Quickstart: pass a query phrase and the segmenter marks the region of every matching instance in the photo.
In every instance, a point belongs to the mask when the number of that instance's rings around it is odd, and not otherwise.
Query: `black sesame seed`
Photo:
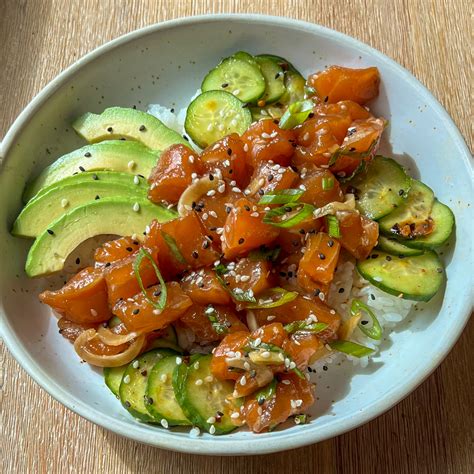
[[[262,189],[259,189],[258,192],[259,195],[263,196],[265,193],[266,192]]]
[[[374,300],[375,300],[375,295],[374,294],[370,294],[371,299]]]
[[[287,276],[288,274],[288,278],[292,278],[293,276],[293,272],[292,271],[288,271]]]
[[[334,242],[333,240],[329,240],[327,243],[328,247],[330,247],[330,248],[334,246]]]
[[[79,169],[82,173],[83,172],[85,171],[84,167],[80,166],[79,165]]]
[[[345,290],[343,289],[345,288],[339,288],[338,293],[342,294],[342,292],[343,294]]]
[[[211,231],[216,231],[217,229],[217,227],[215,226],[211,227],[210,228]],[[213,240],[212,236],[209,236],[210,239]]]
[[[140,310],[138,309],[134,309],[132,312],[132,314],[136,315],[139,314]]]
[[[99,194],[98,196],[97,194],[95,197],[95,200],[99,200],[100,198]]]
[[[259,397],[257,401],[260,406],[264,404],[265,402],[265,398],[263,397]]]
[[[374,254],[371,255],[371,258],[374,259],[378,258],[379,254],[374,253]]]
[[[327,103],[329,99],[329,98],[327,95],[324,99],[324,102]]]
[[[208,240],[205,240],[202,245],[202,247],[204,250],[208,248],[210,244]]]
[[[308,118],[313,118],[314,117],[314,113],[312,112],[310,112],[308,116]]]
[[[288,206],[287,206],[284,208],[285,212],[290,212],[292,211],[292,207]]]
[[[389,255],[387,255],[386,258],[387,261],[391,261],[392,259],[393,258]]]
[[[98,180],[99,179],[97,175],[97,174],[94,173],[92,176],[93,181],[94,180]]]
[[[320,289],[316,289],[314,292],[314,296],[316,297],[320,295],[319,294],[321,293],[321,290]]]
[[[327,371],[328,369],[328,367],[324,365],[323,368],[324,371]]]
[[[267,178],[268,182],[271,182],[274,178],[274,177],[271,173]]]
[[[192,253],[192,257],[196,259],[200,256],[199,255],[197,251],[193,251]]]
[[[357,149],[354,147],[352,147],[348,150],[351,152],[355,151]]]
[[[229,85],[229,83],[224,83],[222,84],[221,85],[222,88],[227,88]]]
[[[212,235],[207,235],[207,238],[211,241],[215,240],[214,239]],[[212,231],[212,228],[211,229]]]
[[[361,323],[363,325],[367,325],[368,323],[368,321],[366,320],[362,320]]]
[[[160,290],[157,290],[153,292],[153,296],[156,297],[160,296],[161,292],[161,288]]]
[[[320,253],[319,256],[320,259],[323,260],[327,257],[322,253]]]
[[[105,265],[106,268],[110,266],[112,264],[109,262],[108,261]]]
[[[286,277],[286,272],[282,271],[280,271],[279,274],[280,276],[285,277]]]
[[[78,256],[75,261],[76,264],[79,265],[81,260],[80,259]]]
[[[244,238],[240,238],[238,242],[240,245],[244,243]]]
[[[211,174],[209,174],[209,180],[212,181],[214,180],[214,176]]]
[[[249,212],[250,212],[250,207],[248,205],[244,205],[244,209]]]
[[[400,189],[398,193],[400,197],[401,196],[404,194],[404,190],[402,189]]]
[[[139,128],[139,131],[144,132],[142,131],[146,131],[146,129],[145,125],[141,125]]]
[[[47,229],[48,234],[53,235],[54,235],[54,231],[50,229]]]
[[[133,248],[132,247],[128,247],[125,249],[129,252],[132,252],[133,250]]]
[[[113,128],[112,127],[108,127],[107,130],[107,131],[111,133],[113,130]]]
[[[225,209],[226,213],[229,214],[231,212],[232,208],[230,206],[226,206]]]
[[[183,138],[188,141],[189,141],[189,138],[185,135],[183,135]]]
[[[148,373],[146,369],[140,372],[142,376],[146,377]]]
[[[127,408],[130,408],[131,407],[131,403],[129,401],[125,401],[124,403]]]
[[[232,154],[232,149],[230,148],[227,149],[227,153],[230,157]]]
[[[230,174],[234,173],[233,172],[233,169],[229,169],[228,172]]]
[[[193,201],[192,204],[191,208],[192,206],[192,209],[194,209],[196,208],[196,202]]]
[[[145,403],[150,404],[150,405],[153,404],[153,398],[149,397],[145,395]]]
[[[305,229],[300,229],[299,232],[300,234],[305,235],[306,232]]]
[[[91,153],[89,152],[87,152],[83,155],[86,157],[91,157]]]
[[[443,273],[443,268],[439,267],[435,270],[439,273]]]
[[[274,78],[277,79],[280,77],[280,72],[276,73]]]
[[[175,111],[174,107],[173,109],[172,107],[170,110],[171,113],[174,113]]]

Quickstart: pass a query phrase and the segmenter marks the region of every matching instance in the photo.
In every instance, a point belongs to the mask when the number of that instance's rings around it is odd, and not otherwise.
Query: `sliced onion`
[[[250,310],[248,310],[246,314],[246,319],[247,325],[251,332],[252,332],[258,329],[258,326],[254,312]]]
[[[253,196],[264,186],[265,182],[265,178],[263,177],[256,177],[250,182],[245,191],[245,195],[248,196]]]
[[[355,211],[355,198],[353,194],[345,194],[345,202],[332,202],[318,209],[314,210],[313,215],[316,219],[328,215],[337,215],[337,212],[346,211]]]
[[[91,353],[87,348],[87,343],[98,335],[95,329],[88,329],[80,334],[78,338],[75,340],[74,345],[76,352],[81,358],[83,360],[93,365],[101,367],[118,367],[129,363],[139,354],[145,342],[145,335],[142,335],[136,338],[132,344],[122,353],[114,355],[99,355]]]
[[[195,181],[190,185],[186,189],[182,194],[179,200],[177,207],[178,212],[181,217],[183,217],[190,213],[192,209],[192,203],[198,202],[200,198],[210,190],[215,190],[219,185],[219,181],[216,179],[210,180],[209,176],[205,176]]]
[[[109,329],[101,326],[97,331],[97,335],[102,342],[107,345],[112,346],[118,346],[129,342],[138,337],[140,334],[136,332],[132,332],[125,334],[118,334],[113,332]]]
[[[361,318],[361,317],[360,313],[356,315],[352,315],[350,318],[343,322],[341,326],[338,331],[338,337],[343,340],[347,340],[351,337],[359,322]]]

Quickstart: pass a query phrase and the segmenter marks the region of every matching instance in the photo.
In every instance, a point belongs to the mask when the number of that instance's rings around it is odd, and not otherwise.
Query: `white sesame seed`
[[[257,409],[257,411],[258,415],[262,415],[263,411],[262,407],[260,405]]]
[[[220,235],[224,232],[224,228],[223,227],[219,227],[216,229],[216,233],[219,235]]]
[[[204,380],[209,383],[213,381],[214,379],[212,375],[208,375],[210,376],[206,376]]]
[[[215,218],[217,218],[217,213],[215,211],[211,210],[210,212],[209,210],[209,215]]]
[[[190,433],[189,431],[190,436],[194,437],[199,436],[200,432],[200,429],[197,427],[193,427],[190,431]]]
[[[193,366],[195,366],[193,367],[197,370],[199,369],[200,365],[199,361],[196,361]]]
[[[160,315],[162,311],[161,309],[155,309],[151,312],[155,315]]]
[[[189,156],[188,160],[190,163],[194,163],[194,158],[195,160],[194,156],[190,155],[192,156]]]
[[[169,424],[167,420],[165,419],[161,419],[160,423],[164,428],[168,428],[169,426]]]
[[[304,402],[300,399],[296,400],[295,403],[296,407],[301,407],[303,403]]]
[[[291,409],[292,407],[293,409],[297,408],[296,403],[296,401],[294,400],[290,400]]]
[[[238,95],[240,93],[240,89],[235,89],[233,92],[234,95]]]
[[[264,131],[261,135],[262,138],[266,139],[271,138],[270,134],[269,134],[265,132]]]
[[[216,418],[213,416],[209,417],[206,421],[208,422],[206,423],[213,424],[216,422]]]
[[[218,125],[218,130],[222,132],[222,130],[223,132],[225,128],[224,123],[223,125],[222,123]]]
[[[236,119],[232,119],[230,122],[230,126],[233,127],[234,127],[238,124],[237,123]]]
[[[244,192],[245,195],[247,195],[251,194],[251,191],[248,189],[247,188]]]
[[[210,190],[206,193],[208,197],[209,196],[214,196],[216,193],[217,192],[213,189]]]
[[[271,357],[271,353],[269,351],[265,351],[261,353],[261,357],[265,359],[267,359]]]
[[[198,379],[195,381],[195,385],[197,386],[201,386],[203,384],[203,380],[202,379]]]
[[[216,429],[214,425],[211,425],[209,429],[209,433],[212,435],[215,434]]]
[[[382,282],[383,279],[380,277],[379,276],[375,276],[373,279],[378,282]]]
[[[245,376],[242,376],[239,383],[241,384],[239,385],[245,386],[247,382],[247,380]]]
[[[247,152],[249,151],[249,147],[247,143],[245,143],[243,149],[246,153]]]
[[[64,209],[65,208],[69,205],[69,201],[66,199],[62,199],[61,201],[61,205]]]
[[[167,382],[167,378],[168,378],[167,374],[163,373],[165,374],[161,374],[160,378],[161,382],[165,383]]]
[[[233,188],[232,186],[232,191],[238,193],[242,192],[241,191],[241,189],[235,186]]]
[[[135,360],[132,365],[133,368],[136,369],[139,367],[139,361],[137,360]]]
[[[268,316],[267,317],[267,321],[271,321],[275,319],[277,317],[274,315],[270,315]]]
[[[204,212],[201,217],[203,221],[204,220],[207,220],[208,218],[208,213]]]
[[[230,416],[232,419],[236,419],[240,417],[240,413],[238,412],[233,412]]]
[[[285,367],[289,368],[288,367],[290,366],[290,362],[291,362],[289,358],[285,358],[284,363]]]
[[[128,374],[123,377],[123,382],[126,384],[130,383],[130,374],[129,376]]]
[[[134,212],[139,212],[140,208],[140,206],[137,202],[135,203],[134,204],[132,208]]]
[[[283,379],[281,382],[286,385],[290,385],[291,382],[287,379]]]
[[[95,309],[91,308],[90,311],[91,315],[94,317],[95,317],[99,314],[98,313]]]
[[[246,370],[250,370],[250,365],[246,360],[243,365],[244,369]]]
[[[139,185],[140,184],[140,180],[138,176],[139,175],[135,175],[133,179],[133,181],[135,185]]]
[[[306,191],[306,189],[305,185],[301,184],[299,187],[300,190],[305,191]]]
[[[176,364],[179,365],[182,363],[182,358],[178,356],[177,358],[176,356]]]
[[[257,212],[253,212],[249,215],[252,217],[259,217],[259,213]]]
[[[133,170],[134,169],[136,165],[135,161],[132,160],[128,162],[127,166],[129,170]]]
[[[220,193],[224,193],[225,191],[225,183],[224,183],[220,185],[219,184],[218,191]]]
[[[246,282],[250,280],[251,277],[248,275],[242,275],[240,278],[242,282]]]

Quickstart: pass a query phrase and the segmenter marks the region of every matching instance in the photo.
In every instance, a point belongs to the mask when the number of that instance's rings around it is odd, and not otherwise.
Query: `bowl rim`
[[[93,423],[130,439],[160,448],[187,453],[213,455],[249,455],[269,453],[297,448],[325,440],[359,427],[390,409],[418,387],[441,363],[455,344],[468,320],[474,304],[474,294],[456,308],[456,318],[445,339],[445,346],[429,362],[417,366],[404,384],[394,389],[385,397],[372,405],[370,410],[362,411],[336,419],[324,430],[313,428],[306,424],[305,429],[263,434],[238,441],[231,435],[216,439],[209,436],[184,439],[170,432],[159,429],[151,433],[143,431],[138,421],[135,427],[128,422],[105,414],[70,395],[55,382],[50,380],[33,358],[27,352],[8,323],[4,310],[0,310],[0,334],[11,354],[29,375],[56,400],[77,414]],[[460,132],[447,112],[438,101],[410,72],[381,52],[350,36],[317,24],[290,18],[258,14],[236,14],[212,14],[178,18],[150,25],[127,33],[96,48],[73,63],[46,85],[23,110],[11,126],[0,145],[0,172],[17,135],[28,123],[30,119],[51,96],[80,69],[102,55],[126,43],[161,30],[208,22],[257,23],[267,26],[276,25],[291,29],[301,29],[355,48],[361,52],[377,58],[416,88],[420,95],[424,97],[441,117],[445,128],[462,151],[462,160],[468,173],[473,174],[470,151]]]

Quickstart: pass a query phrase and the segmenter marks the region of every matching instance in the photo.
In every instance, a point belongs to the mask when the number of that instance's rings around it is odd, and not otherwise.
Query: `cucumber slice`
[[[381,156],[376,156],[367,167],[365,172],[359,174],[349,181],[349,185],[357,191],[356,195],[358,196],[357,207],[364,215],[372,219],[377,220],[389,214],[403,203],[410,187],[411,183],[411,178],[406,174],[404,170],[395,160]]]
[[[217,90],[224,90],[229,92],[239,99],[244,102],[255,102],[265,93],[265,80],[258,66],[249,62],[248,60],[231,57],[224,60],[215,68],[209,72],[202,82],[201,88],[203,92]]]
[[[413,179],[411,187],[405,200],[399,207],[379,221],[380,230],[387,235],[398,235],[398,229],[408,224],[420,225],[430,217],[434,201],[434,194],[432,190],[422,182]]]
[[[243,60],[253,65],[257,65],[257,63],[254,57],[250,54],[244,51],[238,51],[232,55],[232,58]]]
[[[419,301],[428,301],[436,294],[443,282],[444,278],[444,271],[443,266],[436,253],[432,251],[428,251],[421,255],[406,257],[393,256],[381,251],[373,251],[371,255],[364,261],[357,263],[357,268],[360,274],[373,285],[390,294],[401,297],[405,299]]]
[[[152,417],[156,420],[166,420],[169,426],[184,425],[190,425],[189,421],[186,417],[176,399],[172,383],[174,369],[177,367],[177,357],[176,356],[166,357],[158,361],[152,369],[148,378],[146,390],[145,406]]]
[[[128,366],[124,365],[119,367],[107,367],[103,369],[104,380],[107,386],[118,399],[119,397],[119,390],[123,375]]]
[[[265,80],[266,85],[265,92],[261,99],[267,104],[273,103],[282,97],[286,90],[284,82],[285,77],[283,69],[278,64],[272,60],[267,58],[257,56],[255,59],[259,65]]]
[[[304,78],[297,72],[290,70],[285,73],[285,83],[286,91],[284,95],[279,99],[278,103],[288,105],[294,102],[303,100],[305,93],[305,86],[306,82]]]
[[[236,427],[232,422],[230,416],[233,412],[239,411],[241,401],[232,399],[233,384],[229,381],[215,379],[210,370],[212,355],[196,355],[191,358],[189,365],[183,364],[176,367],[173,374],[173,386],[178,402],[186,416],[192,423],[200,428],[213,434],[224,434],[233,431]],[[211,422],[217,416],[220,421]]]
[[[179,346],[175,329],[171,326],[169,326],[165,329],[165,333],[161,337],[156,339],[152,341],[148,347],[149,350],[157,348],[168,348],[174,350],[179,353],[182,353],[183,351],[180,346]]]
[[[424,251],[408,247],[400,242],[392,238],[379,235],[377,248],[384,251],[396,256],[401,255],[406,256],[410,256],[421,255]]]
[[[454,228],[455,222],[454,214],[449,207],[435,200],[431,213],[431,217],[434,222],[434,228],[433,232],[424,237],[420,237],[410,240],[404,240],[405,245],[414,249],[432,249],[441,246],[448,240],[452,233]]]
[[[188,107],[185,122],[185,127],[186,131],[192,139],[199,147],[204,148],[227,135],[234,133],[241,134],[245,132],[252,122],[251,114],[249,110],[243,107],[243,103],[233,95],[224,91],[208,91],[198,96]]]
[[[256,57],[257,58],[262,58],[264,59],[273,61],[275,63],[285,71],[290,71],[302,77],[301,73],[294,67],[294,65],[284,58],[276,55],[268,54],[261,54]]]
[[[177,355],[174,351],[166,349],[158,349],[144,353],[127,366],[122,378],[119,389],[119,396],[123,406],[128,410],[131,415],[143,421],[152,422],[162,421],[154,419],[149,413],[146,407],[145,402],[146,391],[148,376],[155,364],[164,357],[168,356]]]
[[[280,119],[283,115],[286,109],[282,106],[278,106],[274,104],[270,104],[261,108],[259,107],[251,107],[250,109],[252,116],[252,121],[256,121],[264,119]]]

